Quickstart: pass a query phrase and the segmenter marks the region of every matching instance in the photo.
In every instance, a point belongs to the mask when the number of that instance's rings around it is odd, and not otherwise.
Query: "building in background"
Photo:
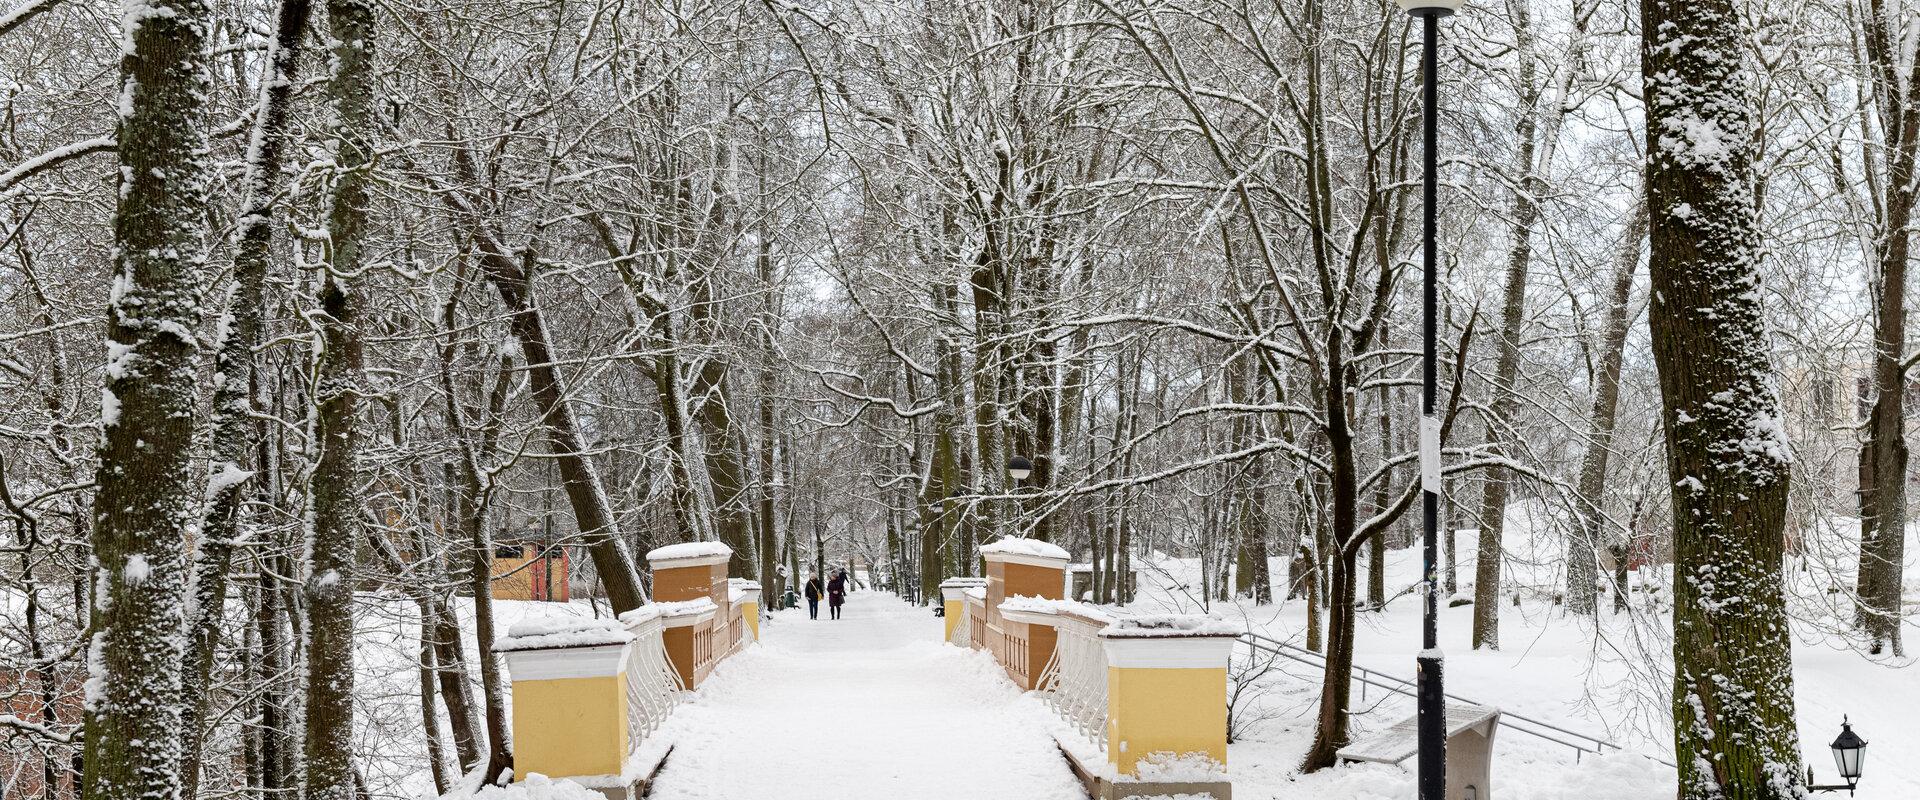
[[[501,542],[495,545],[491,570],[493,599],[501,600],[568,602],[570,598],[569,581],[569,556],[565,547],[537,542]]]

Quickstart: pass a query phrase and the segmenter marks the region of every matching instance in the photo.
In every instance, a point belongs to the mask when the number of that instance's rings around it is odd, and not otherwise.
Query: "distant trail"
[[[782,612],[764,626],[764,641],[725,661],[712,679],[675,711],[662,734],[672,736],[676,745],[650,796],[659,800],[746,800],[753,797],[793,800],[915,800],[1002,798],[1009,800],[1084,800],[1086,796],[1045,730],[1051,713],[1035,699],[1022,695],[984,653],[957,649],[940,642],[941,623],[929,610],[910,606],[891,594],[865,590],[849,596],[843,620],[808,620],[803,612]]]

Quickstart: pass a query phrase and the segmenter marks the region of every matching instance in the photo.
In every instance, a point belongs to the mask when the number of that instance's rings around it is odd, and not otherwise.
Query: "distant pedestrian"
[[[819,603],[824,593],[820,577],[816,575],[809,578],[805,586],[804,593],[807,600],[810,619],[817,619]]]
[[[828,584],[828,593],[831,618],[836,620],[841,617],[841,610],[848,587],[848,581],[845,571],[841,570],[836,572]]]

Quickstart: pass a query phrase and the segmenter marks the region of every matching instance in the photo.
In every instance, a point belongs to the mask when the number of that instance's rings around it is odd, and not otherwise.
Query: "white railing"
[[[1092,613],[1068,611],[1056,614],[1054,627],[1057,636],[1053,653],[1036,687],[1045,693],[1043,699],[1076,730],[1089,739],[1104,753],[1106,746],[1106,723],[1108,711],[1108,664],[1100,636],[1110,620]]]
[[[1073,728],[1104,754],[1107,745],[1108,697],[1108,659],[1101,634],[1115,620],[1105,612],[1077,602],[1016,597],[1003,601],[1000,608],[1003,617],[1032,625],[1052,627],[1056,636],[1052,652],[1033,688],[1042,694],[1042,699]]]
[[[626,664],[629,744],[636,748],[665,721],[685,689],[667,657],[663,634],[664,627],[659,611],[650,604],[622,617],[633,638],[629,646]]]
[[[969,605],[964,598],[958,605],[959,616],[952,626],[948,639],[951,644],[964,648],[970,648],[972,644],[972,635]]]

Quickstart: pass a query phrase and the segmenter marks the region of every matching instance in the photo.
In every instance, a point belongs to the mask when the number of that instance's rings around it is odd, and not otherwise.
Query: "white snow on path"
[[[1047,732],[1052,717],[1045,705],[1017,690],[986,653],[959,649],[941,642],[942,622],[927,609],[911,606],[890,594],[868,590],[849,595],[842,619],[809,620],[803,610],[782,611],[763,625],[763,642],[731,657],[675,712],[659,735],[673,736],[675,747],[650,796],[656,800],[730,800],[738,798],[782,798],[786,800],[962,800],[1084,800],[1086,796]]]

